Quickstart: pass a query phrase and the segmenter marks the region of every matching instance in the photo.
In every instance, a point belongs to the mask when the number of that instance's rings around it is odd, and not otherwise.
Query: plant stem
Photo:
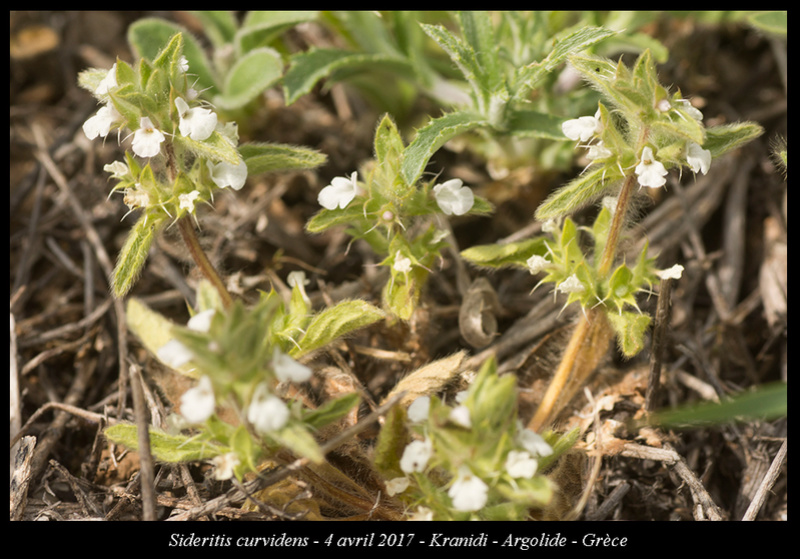
[[[573,333],[556,371],[534,416],[527,427],[537,432],[552,421],[559,410],[559,406],[567,403],[578,389],[599,364],[607,351],[609,343],[613,337],[613,332],[606,318],[602,307],[585,309]],[[632,192],[636,182],[636,175],[632,173],[626,176],[618,198],[616,207],[598,269],[598,277],[607,277],[616,258],[617,249],[624,225]],[[645,127],[641,131],[637,147],[637,153],[643,148],[650,131]]]
[[[209,280],[219,293],[225,308],[229,308],[233,301],[233,299],[215,268],[208,258],[201,246],[195,230],[189,216],[188,215],[178,220],[178,226],[184,241],[193,259],[204,276]]]

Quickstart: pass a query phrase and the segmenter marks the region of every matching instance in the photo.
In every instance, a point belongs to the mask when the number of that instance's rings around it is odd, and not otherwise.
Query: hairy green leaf
[[[405,149],[402,167],[403,177],[407,184],[415,184],[423,172],[433,154],[449,140],[464,132],[489,125],[488,121],[476,114],[464,111],[460,111],[446,114],[431,121],[418,131],[416,137]]]
[[[149,430],[150,444],[152,453],[157,460],[170,463],[189,462],[209,459],[230,451],[227,447],[195,437],[191,437],[183,435],[172,435],[151,426]],[[104,432],[105,436],[110,440],[134,450],[138,449],[137,425],[126,423],[120,423],[109,427]]]
[[[464,259],[477,266],[491,268],[517,267],[526,268],[526,262],[532,255],[543,255],[547,252],[544,236],[505,244],[478,245],[462,250],[461,255]]]
[[[253,142],[239,145],[239,152],[248,167],[248,176],[253,176],[265,173],[316,168],[326,163],[328,157],[321,152],[308,148],[284,144],[270,143],[259,143]]]
[[[339,302],[337,305],[328,308],[315,315],[309,324],[305,334],[299,341],[299,346],[290,351],[290,355],[296,358],[321,348],[339,338],[382,319],[385,315],[383,311],[364,301],[358,300]]]
[[[233,110],[241,108],[261,94],[265,90],[279,81],[283,72],[283,64],[280,54],[271,48],[263,47],[248,52],[239,58],[227,73],[224,81],[222,94],[214,96],[214,104],[225,110]]]

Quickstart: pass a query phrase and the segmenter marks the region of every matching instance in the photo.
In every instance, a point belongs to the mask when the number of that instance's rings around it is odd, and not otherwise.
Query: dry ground
[[[131,60],[124,38],[127,25],[144,14],[112,12],[16,12],[11,14],[10,103],[10,297],[13,376],[16,371],[22,424],[40,412],[25,433],[36,438],[27,483],[12,488],[12,499],[28,495],[16,512],[19,519],[138,518],[142,515],[136,455],[109,446],[99,435],[98,417],[131,419],[133,405],[121,362],[142,366],[152,410],[169,410],[172,387],[155,382],[154,364],[120,322],[122,307],[110,298],[106,277],[128,227],[120,197],[107,198],[109,184],[101,167],[118,156],[117,142],[87,142],[79,127],[95,109],[94,100],[76,86],[76,72],[87,66],[109,67],[116,56]],[[705,27],[675,22],[651,29],[672,50],[671,62],[659,69],[684,91],[705,101],[704,115],[715,122],[754,120],[766,127],[765,136],[713,165],[708,175],[671,182],[660,199],[642,201],[641,228],[667,263],[682,262],[686,272],[673,291],[672,319],[666,340],[660,404],[664,406],[716,398],[786,377],[786,181],[769,160],[770,141],[786,133],[785,48],[742,26]],[[624,422],[642,410],[649,351],[627,363],[612,357],[587,388],[561,416],[561,426],[577,424],[586,429],[584,458],[565,464],[559,475],[575,505],[582,496],[580,519],[658,520],[739,519],[750,513],[760,520],[784,520],[787,513],[786,464],[776,457],[786,440],[787,421],[755,422],[677,432],[626,432]],[[367,271],[373,257],[358,246],[345,255],[346,238],[337,234],[308,237],[302,225],[318,208],[315,194],[334,177],[350,172],[368,156],[377,115],[351,95],[347,115],[328,93],[317,92],[288,109],[275,102],[253,129],[253,139],[303,144],[328,153],[330,164],[318,171],[256,179],[235,196],[221,196],[214,210],[203,215],[203,237],[213,258],[242,295],[280,283],[292,269],[303,269],[331,294],[340,289],[368,299],[379,295]],[[473,367],[486,355],[470,348],[458,334],[457,268],[447,261],[425,294],[425,310],[407,330],[373,328],[334,350],[331,363],[345,367],[375,401],[379,401],[405,372],[432,359],[465,350]],[[523,387],[521,413],[530,415],[568,332],[571,318],[543,292],[530,295],[531,279],[526,273],[504,272],[488,276],[501,298],[500,334],[492,346],[503,371],[517,374]],[[174,319],[183,321],[196,279],[176,236],[168,233],[158,243],[133,294]],[[494,216],[453,222],[460,248],[507,238],[529,225],[536,203],[568,177],[564,175],[516,183],[517,198],[499,202]],[[192,518],[206,516],[201,507],[230,488],[206,481],[202,467],[157,467],[158,518],[180,513]],[[433,163],[461,175],[486,195],[499,191],[476,158],[444,152]],[[242,511],[235,501],[225,502],[209,518],[277,518],[278,512]],[[773,461],[779,467],[773,485],[762,483]],[[331,506],[321,512],[332,517],[354,514]],[[368,356],[363,347],[386,351]],[[369,432],[359,444],[369,447]],[[761,501],[757,490],[769,489]]]

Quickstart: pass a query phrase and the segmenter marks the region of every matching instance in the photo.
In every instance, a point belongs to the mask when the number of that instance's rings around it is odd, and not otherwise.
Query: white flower
[[[668,269],[657,271],[656,274],[660,279],[680,279],[681,276],[684,269],[682,265],[677,264]]]
[[[601,131],[600,111],[598,110],[595,116],[585,116],[565,121],[562,125],[562,131],[566,137],[572,140],[579,140],[584,143]]]
[[[535,275],[546,269],[546,268],[551,262],[546,258],[540,255],[534,255],[527,259],[526,264],[531,274]]]
[[[158,359],[173,368],[178,369],[193,359],[194,355],[184,344],[175,339],[171,339],[165,345],[158,349],[157,354]],[[210,329],[211,320],[215,312],[214,308],[199,313],[190,318],[186,327],[199,332],[206,332]]]
[[[244,186],[248,172],[246,163],[242,160],[235,166],[224,161],[214,164],[208,161],[208,166],[211,173],[211,177],[214,183],[220,188],[224,188],[229,186],[238,191]]]
[[[184,99],[177,97],[175,102],[179,115],[179,129],[181,134],[197,141],[202,141],[211,136],[215,129],[217,124],[217,115],[213,112],[207,109],[200,107],[190,108]]]
[[[116,72],[116,64],[115,62],[102,81],[97,86],[94,93],[97,95],[106,95],[109,91],[109,90],[117,87]]]
[[[403,273],[407,273],[411,271],[412,265],[410,258],[402,256],[400,253],[397,253],[392,267],[395,271]]]
[[[163,346],[158,349],[156,354],[159,360],[173,368],[178,369],[193,359],[194,355],[184,344],[177,340],[171,339]]]
[[[433,450],[432,442],[428,439],[420,440],[413,441],[406,446],[400,461],[400,467],[403,472],[408,473],[419,472],[423,471],[432,454]]]
[[[343,177],[337,177],[332,180],[331,184],[323,188],[318,195],[318,201],[320,205],[329,210],[333,210],[337,208],[344,209],[355,197],[361,191],[357,181],[358,173],[354,171],[349,178]]]
[[[640,185],[653,188],[657,188],[663,186],[666,182],[665,175],[667,175],[667,171],[662,163],[656,160],[654,156],[651,148],[648,146],[643,149],[641,160],[635,169]]]
[[[696,173],[699,171],[706,175],[711,163],[711,154],[710,150],[703,149],[699,144],[690,141],[687,146],[687,151],[686,160],[692,171]]]
[[[577,277],[575,273],[565,280],[558,285],[557,290],[563,293],[578,293],[582,292],[585,288],[581,281]]]
[[[227,480],[234,476],[234,468],[240,464],[240,461],[236,453],[226,453],[226,454],[215,456],[212,460],[212,464],[215,468],[214,473],[214,479],[221,481]]]
[[[183,55],[179,58],[178,66],[180,70],[184,73],[186,73],[189,69],[189,65],[187,57]]]
[[[178,198],[180,203],[179,208],[182,209],[187,209],[189,213],[193,213],[194,209],[195,201],[200,195],[199,191],[195,190],[189,193],[180,194]]]
[[[551,218],[542,223],[542,231],[546,233],[555,233],[559,231],[559,221],[555,218]]]
[[[291,381],[300,383],[309,380],[312,374],[312,370],[308,367],[301,364],[289,356],[283,353],[276,348],[273,355],[272,362],[273,370],[277,378],[281,381]]]
[[[421,422],[426,420],[428,416],[430,405],[430,396],[422,396],[415,399],[409,406],[407,412],[409,420],[415,423]]]
[[[448,494],[452,500],[454,509],[461,511],[475,511],[484,507],[488,498],[488,486],[478,477],[473,474],[469,468],[462,466],[459,470],[458,475],[453,484],[448,491]]]
[[[124,193],[124,203],[132,210],[139,207],[146,207],[149,203],[149,195],[146,191],[135,189],[126,189]]]
[[[140,128],[134,132],[134,136],[132,144],[132,149],[137,156],[144,157],[152,157],[158,154],[160,150],[160,145],[165,139],[164,134],[154,127],[149,117],[142,117],[140,120]]]
[[[587,157],[592,160],[599,159],[604,159],[612,156],[613,152],[609,149],[603,146],[602,140],[596,144],[591,146],[587,153]]]
[[[471,189],[467,186],[463,186],[463,182],[459,179],[451,179],[441,184],[434,186],[433,190],[436,201],[441,210],[447,215],[464,215],[471,209],[474,203],[474,195]]]
[[[388,495],[391,496],[404,492],[408,488],[410,484],[409,478],[405,477],[397,477],[399,478],[394,478],[386,482],[386,490]]]
[[[280,429],[285,425],[289,418],[290,412],[285,403],[279,398],[271,394],[265,383],[260,383],[256,388],[251,401],[247,414],[247,418],[258,433],[266,433]]]
[[[459,405],[452,409],[449,414],[449,419],[458,425],[467,428],[471,428],[471,419],[470,410],[464,405]]]
[[[124,163],[120,161],[115,161],[111,163],[104,165],[103,170],[111,174],[113,178],[118,179],[122,178],[128,174],[129,170],[128,166]]]
[[[545,441],[543,437],[530,429],[522,428],[520,424],[516,439],[521,446],[534,457],[543,457],[551,455],[553,451],[549,444]]]
[[[83,131],[89,140],[93,140],[99,136],[105,138],[114,124],[121,121],[122,117],[113,104],[109,103],[100,108],[97,113],[88,119],[83,125]]]
[[[208,309],[192,316],[187,323],[187,327],[195,331],[202,332],[208,332],[210,328],[212,320],[216,312],[215,309]]]
[[[507,456],[505,464],[505,469],[512,478],[522,478],[529,479],[533,477],[538,467],[538,461],[528,451],[517,451],[511,450]]]
[[[188,421],[193,424],[202,423],[214,413],[215,401],[211,379],[207,376],[202,376],[195,387],[191,388],[184,393],[181,398],[181,415]]]

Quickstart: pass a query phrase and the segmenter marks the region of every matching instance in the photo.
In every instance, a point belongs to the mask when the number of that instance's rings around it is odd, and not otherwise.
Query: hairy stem
[[[561,361],[535,414],[527,426],[537,432],[552,421],[562,406],[567,403],[599,364],[606,353],[613,336],[613,331],[606,318],[602,306],[590,309],[585,309],[562,356]],[[620,192],[607,239],[598,268],[598,276],[603,277],[608,276],[616,258],[619,241],[623,230],[632,192],[636,182],[636,175],[632,173],[626,176]],[[643,148],[650,131],[646,127],[641,131],[637,147],[637,153]]]
[[[228,291],[222,279],[202,248],[190,218],[188,215],[178,220],[178,226],[184,241],[193,259],[204,276],[209,280],[219,293],[225,308],[229,308],[233,301],[231,294]]]

